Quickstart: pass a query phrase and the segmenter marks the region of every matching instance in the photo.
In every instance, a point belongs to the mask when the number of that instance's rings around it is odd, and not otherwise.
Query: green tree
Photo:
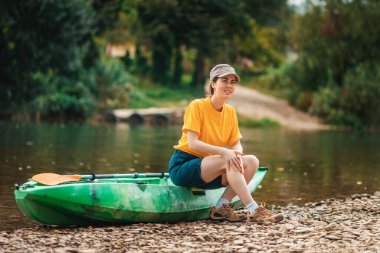
[[[288,5],[288,0],[268,0],[264,1],[260,0],[245,0],[245,11],[259,24],[263,26],[277,27],[284,21],[284,17],[286,17],[291,14],[291,10]]]
[[[167,80],[170,72],[173,77],[174,83],[180,82],[182,73],[183,50],[194,51],[192,85],[203,85],[208,67],[217,62],[235,62],[238,55],[250,57],[264,52],[257,59],[263,62],[268,62],[277,64],[280,59],[275,43],[268,42],[275,37],[267,34],[276,34],[274,25],[279,23],[283,14],[287,8],[286,1],[252,1],[215,0],[205,1],[200,0],[190,1],[167,0],[163,1],[138,1],[137,5],[138,13],[138,20],[143,44],[152,51],[152,75],[154,80]],[[259,26],[270,26],[272,30],[263,31]],[[264,35],[268,37],[265,42],[261,42],[258,38]],[[245,49],[239,44],[244,41],[243,45],[247,45]],[[259,30],[259,34],[252,34]],[[250,44],[260,45],[255,47]],[[255,55],[252,50],[256,50]]]
[[[288,41],[285,34],[289,31],[290,24],[288,23],[293,12],[288,5],[286,0],[266,0],[268,1],[253,0],[245,1],[245,12],[252,18],[249,24],[249,28],[246,32],[247,35],[243,37],[239,36],[236,40],[234,44],[237,49],[239,55],[253,61],[254,65],[251,71],[262,71],[267,68],[279,66],[283,61],[283,56],[288,46]]]
[[[376,99],[372,94],[379,94],[373,84],[380,81],[378,74],[378,67],[380,63],[380,28],[377,24],[380,17],[380,1],[372,0],[364,1],[360,0],[350,1],[325,0],[319,5],[310,5],[306,14],[295,17],[294,28],[292,38],[293,44],[298,53],[298,59],[287,73],[287,77],[281,78],[285,80],[291,77],[289,82],[293,87],[293,103],[297,105],[307,93],[313,94],[308,102],[302,101],[306,108],[315,113],[326,117],[330,122],[353,125],[368,124],[377,124],[373,117],[364,112],[369,109],[379,117],[379,110],[372,110]],[[357,91],[359,87],[365,91],[354,94],[353,90]]]
[[[181,52],[181,47],[192,48],[196,50],[196,56],[194,60],[194,74],[193,83],[199,85],[203,84],[205,73],[205,60],[219,54],[228,42],[228,38],[244,34],[247,18],[243,11],[243,5],[230,0],[216,1],[185,1],[168,0],[164,1],[141,1],[138,6],[139,19],[143,35],[147,40],[152,50],[152,75],[154,80],[164,81],[168,79],[168,74],[171,68],[172,57],[175,53],[175,78],[176,82],[180,80],[181,66],[182,57]]]
[[[97,94],[97,88],[95,82],[83,82],[87,75],[94,75],[90,70],[100,56],[93,36],[100,35],[110,26],[116,23],[117,13],[121,10],[122,0],[97,0],[93,1],[79,0],[62,1],[46,0],[29,0],[21,1],[1,0],[0,5],[0,67],[0,112],[7,114],[22,111],[42,110],[47,113],[63,115],[74,114],[78,116],[87,116],[93,107]],[[50,105],[55,108],[45,108]]]
[[[203,85],[206,76],[205,61],[209,59],[214,62],[225,61],[231,61],[232,56],[237,55],[232,45],[233,39],[239,36],[244,37],[249,27],[249,17],[244,10],[245,6],[243,2],[238,2],[229,0],[221,1],[203,1],[199,0],[194,4],[188,2],[184,5],[185,13],[188,13],[189,27],[193,28],[188,33],[190,46],[196,49],[196,56],[194,60],[194,72],[192,81],[193,85]]]
[[[31,78],[33,73],[50,71],[58,75],[73,76],[82,66],[82,60],[88,51],[91,39],[94,32],[95,13],[87,1],[70,1],[58,2],[51,0],[28,0],[24,1],[2,1],[1,6],[1,23],[0,42],[2,46],[0,53],[0,77],[1,87],[0,104],[1,108],[13,108],[32,101],[34,97],[41,93],[43,88],[36,85]]]
[[[171,66],[171,61],[173,53],[174,43],[173,33],[171,30],[172,24],[174,20],[172,16],[174,13],[176,1],[172,0],[155,0],[151,1],[142,1],[138,2],[137,6],[139,21],[141,25],[141,36],[145,39],[142,39],[150,48],[152,52],[152,68],[151,73],[152,79],[156,82],[164,84],[169,82],[169,78]]]

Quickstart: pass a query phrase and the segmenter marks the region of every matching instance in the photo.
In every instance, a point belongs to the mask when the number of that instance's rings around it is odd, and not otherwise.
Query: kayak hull
[[[94,224],[117,223],[160,222],[172,222],[201,220],[209,217],[210,208],[214,205],[223,193],[225,188],[206,190],[177,186],[172,183],[169,178],[156,178],[132,179],[97,179],[90,181],[71,182],[54,186],[45,186],[32,181],[27,182],[15,189],[15,200],[22,213],[32,220],[45,224],[56,225],[89,225]],[[251,193],[259,186],[267,171],[265,168],[260,168],[248,186]],[[236,196],[230,204],[235,209],[243,205]]]

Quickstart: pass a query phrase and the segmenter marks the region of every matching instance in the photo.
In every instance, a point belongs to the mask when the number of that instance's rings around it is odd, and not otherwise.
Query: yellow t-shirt
[[[239,129],[237,117],[235,109],[230,105],[226,104],[225,103],[221,112],[215,110],[210,101],[210,97],[193,100],[186,109],[184,116],[184,124],[182,130],[182,136],[179,141],[178,145],[175,145],[174,148],[200,157],[204,157],[215,154],[197,152],[189,148],[187,134],[187,129],[198,133],[200,140],[211,145],[223,147],[232,147],[238,140],[242,138]]]

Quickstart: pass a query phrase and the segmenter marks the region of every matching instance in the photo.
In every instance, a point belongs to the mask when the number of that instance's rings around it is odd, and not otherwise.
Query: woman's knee
[[[248,169],[256,171],[258,169],[259,165],[259,160],[256,156],[252,155],[246,155],[244,156],[243,157],[243,161],[245,169]]]

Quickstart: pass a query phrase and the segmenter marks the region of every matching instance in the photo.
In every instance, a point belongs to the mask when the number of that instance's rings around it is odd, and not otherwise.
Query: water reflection
[[[332,197],[341,197],[360,192],[373,192],[379,189],[380,172],[379,167],[380,135],[376,133],[365,133],[357,134],[350,132],[298,132],[282,130],[278,131],[261,132],[248,131],[247,139],[253,140],[253,145],[246,145],[246,150],[254,151],[256,149],[262,163],[272,168],[270,175],[266,179],[264,192],[259,192],[260,197],[269,197],[273,201],[285,205],[290,202],[302,203]]]
[[[181,126],[153,127],[121,125],[38,124],[30,123],[0,123],[0,177],[1,181],[0,210],[0,227],[5,228],[20,227],[30,223],[19,212],[14,202],[13,191],[13,183],[21,183],[35,174],[43,172],[70,173],[118,173],[141,172],[159,172],[167,170],[167,164],[172,152],[172,147],[179,139]],[[244,152],[257,155],[263,165],[269,166],[270,170],[263,182],[262,188],[255,193],[257,201],[285,205],[291,203],[297,204],[333,197],[341,197],[360,192],[373,192],[379,190],[380,168],[380,133],[325,132],[300,132],[281,129],[267,130],[242,128]]]

